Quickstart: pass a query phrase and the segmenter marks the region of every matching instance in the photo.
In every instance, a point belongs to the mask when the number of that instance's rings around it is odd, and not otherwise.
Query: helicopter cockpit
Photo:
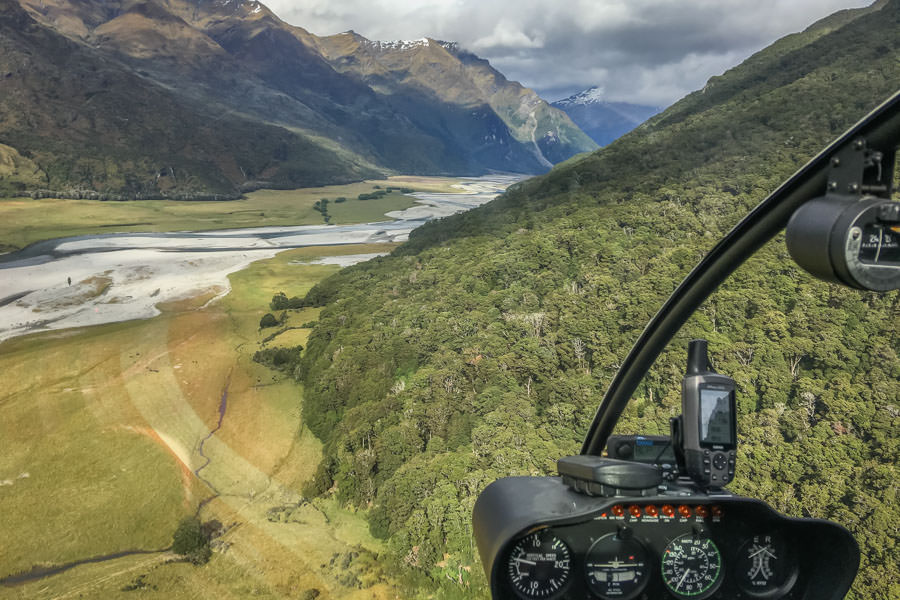
[[[670,436],[611,435],[622,412],[649,368],[692,313],[739,265],[785,228],[789,253],[800,266],[821,280],[881,293],[900,289],[900,203],[892,200],[896,148],[900,139],[900,92],[841,136],[763,201],[727,234],[683,281],[644,330],[611,383],[589,429],[580,455],[559,458],[557,477],[508,477],[493,482],[479,496],[472,515],[476,541],[493,598],[638,600],[747,599],[843,599],[855,578],[861,556],[857,542],[843,526],[825,520],[782,516],[763,500],[739,496],[726,489],[734,478],[738,444],[735,382],[710,364],[706,339],[689,343],[680,417],[672,418]]]

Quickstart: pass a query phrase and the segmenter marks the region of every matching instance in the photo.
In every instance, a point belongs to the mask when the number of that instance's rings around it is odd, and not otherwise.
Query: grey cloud
[[[533,0],[359,0],[306,0],[302,3],[289,0],[272,0],[267,4],[284,19],[322,36],[352,29],[372,39],[415,39],[425,36],[457,42],[490,61],[509,78],[535,89],[550,101],[595,85],[605,88],[609,99],[660,105],[669,104],[783,35],[804,29],[818,19],[841,9],[867,5],[868,0],[754,0],[569,0],[565,3]]]

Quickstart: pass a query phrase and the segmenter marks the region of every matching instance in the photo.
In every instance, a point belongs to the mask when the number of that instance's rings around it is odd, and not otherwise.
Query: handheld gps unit
[[[734,478],[737,442],[736,428],[735,384],[732,378],[714,372],[708,360],[707,340],[694,340],[689,343],[687,372],[682,382],[682,415],[672,420],[673,446],[685,473],[701,488],[716,488],[723,487]]]

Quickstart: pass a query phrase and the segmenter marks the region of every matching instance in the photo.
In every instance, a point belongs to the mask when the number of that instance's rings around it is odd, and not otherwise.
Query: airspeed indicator
[[[722,557],[715,543],[704,535],[686,534],[674,539],[667,545],[662,556],[661,567],[663,579],[666,587],[676,598],[687,600],[701,600],[712,595],[722,583],[723,567]]]

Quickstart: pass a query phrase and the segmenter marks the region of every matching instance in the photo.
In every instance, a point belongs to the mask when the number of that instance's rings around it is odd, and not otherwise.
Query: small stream
[[[220,430],[227,410],[227,402],[228,390],[230,382],[230,372],[225,383],[218,410],[218,421],[216,427],[209,432],[200,442],[198,449],[199,455],[206,460],[204,463],[193,471],[194,475],[205,484],[213,491],[213,495],[200,502],[194,515],[199,517],[201,510],[209,503],[221,495],[220,491],[208,480],[199,473],[211,463],[211,458],[204,453],[204,445],[214,434]]]
[[[78,566],[87,564],[98,563],[134,555],[144,555],[159,554],[171,550],[171,546],[157,550],[126,550],[104,555],[74,561],[58,565],[43,567],[34,567],[27,572],[8,576],[0,579],[0,585],[10,587],[16,586],[38,580],[58,574]]]

